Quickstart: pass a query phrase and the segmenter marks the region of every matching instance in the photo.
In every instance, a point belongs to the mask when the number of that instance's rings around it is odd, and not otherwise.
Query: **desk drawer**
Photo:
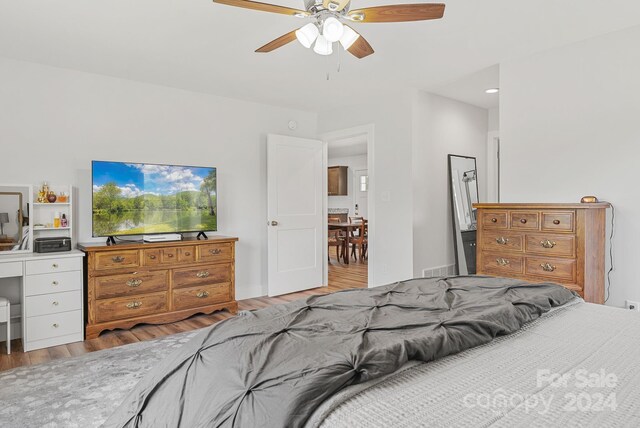
[[[26,277],[25,284],[25,295],[27,296],[81,290],[82,288],[82,272],[78,271],[73,272],[66,272],[38,275],[31,275]]]
[[[500,228],[504,229],[508,227],[507,218],[507,211],[487,211],[481,210],[480,215],[480,222],[484,228]]]
[[[541,254],[547,256],[559,256],[574,257],[576,250],[575,237],[572,235],[535,234],[531,234],[526,236],[526,252],[532,254]]]
[[[534,211],[512,211],[510,214],[510,225],[511,229],[520,229],[535,230],[539,229],[540,216],[538,212]]]
[[[31,275],[46,274],[59,272],[80,271],[82,270],[82,257],[73,257],[69,258],[50,259],[40,260],[36,260],[26,261],[26,274]]]
[[[29,342],[77,333],[81,333],[83,325],[82,318],[82,310],[60,313],[31,317],[26,319],[26,332]]]
[[[481,250],[490,250],[502,252],[505,251],[522,252],[524,246],[523,235],[503,233],[502,231],[488,229],[484,231],[480,244]]]
[[[72,311],[82,309],[82,301],[81,290],[67,292],[46,294],[26,297],[26,303],[24,307],[26,311],[26,316],[30,317]]]
[[[23,262],[9,262],[7,263],[0,263],[0,278],[19,277],[23,276]]]

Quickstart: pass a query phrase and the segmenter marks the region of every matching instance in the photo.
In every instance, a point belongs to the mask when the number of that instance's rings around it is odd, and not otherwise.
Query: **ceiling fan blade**
[[[328,10],[337,12],[342,10],[348,5],[351,0],[323,0],[323,7]]]
[[[308,12],[301,10],[265,3],[256,2],[248,0],[212,0],[217,3],[233,6],[255,10],[301,17],[306,17],[310,15]]]
[[[403,22],[439,19],[443,17],[445,9],[445,4],[437,3],[427,3],[425,4],[409,4],[382,6],[359,9],[350,11],[347,15],[348,18],[355,22],[376,23]]]
[[[296,29],[266,44],[255,51],[261,53],[267,53],[279,48],[295,40],[296,40]]]
[[[368,42],[363,36],[356,32],[359,36],[357,40],[347,49],[351,54],[360,59],[367,57],[375,52],[371,46]],[[353,30],[353,28],[349,27],[350,28]]]

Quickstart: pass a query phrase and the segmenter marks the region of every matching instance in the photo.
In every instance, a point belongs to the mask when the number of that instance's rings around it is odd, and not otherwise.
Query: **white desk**
[[[21,285],[21,316],[23,350],[28,351],[84,340],[83,285],[83,252],[76,250],[68,252],[42,254],[30,253],[0,255],[0,294],[2,296],[3,278],[19,278]]]

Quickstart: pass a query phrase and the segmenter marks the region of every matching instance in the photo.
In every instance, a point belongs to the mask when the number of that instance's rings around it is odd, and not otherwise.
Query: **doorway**
[[[366,288],[373,282],[370,274],[374,251],[372,237],[373,222],[372,220],[373,208],[370,203],[371,185],[373,181],[371,177],[373,126],[355,128],[334,132],[323,136],[327,147],[328,187],[338,191],[330,191],[326,199],[327,215],[327,233],[326,282],[331,289]],[[335,184],[335,179],[346,181],[342,187]]]

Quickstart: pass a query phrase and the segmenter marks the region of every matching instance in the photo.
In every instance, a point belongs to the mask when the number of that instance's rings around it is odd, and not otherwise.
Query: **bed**
[[[310,427],[465,426],[640,426],[640,418],[640,375],[640,317],[633,313],[613,308],[585,303],[573,296],[563,304],[553,308],[509,335],[500,337],[485,344],[430,362],[409,361],[391,374],[346,387],[326,399],[305,417],[305,426]],[[44,426],[101,426],[138,386],[142,378],[174,352],[180,352],[203,332],[192,332],[95,353],[81,357],[0,373],[0,426]]]

